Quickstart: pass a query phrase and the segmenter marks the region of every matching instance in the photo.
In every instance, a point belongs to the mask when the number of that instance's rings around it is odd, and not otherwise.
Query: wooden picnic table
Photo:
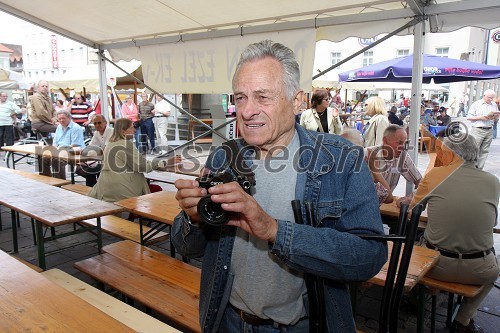
[[[400,209],[396,204],[396,199],[397,201],[398,197],[394,197],[394,201],[392,203],[386,204],[385,203],[380,206],[380,213],[385,216],[398,218],[399,217]],[[419,221],[422,222],[426,223],[428,219],[427,210],[425,210],[421,213]],[[419,227],[420,229],[421,225],[419,222]]]
[[[115,202],[115,204],[124,208],[128,211],[139,216],[150,219],[157,222],[156,224],[150,224],[151,229],[146,233],[143,232],[143,220],[141,217],[140,222],[141,227],[140,234],[141,244],[146,245],[151,238],[159,232],[172,225],[175,218],[181,210],[175,197],[176,192],[164,191],[161,191],[125,199]],[[175,257],[175,249],[171,242],[171,255]]]
[[[71,183],[70,181],[57,178],[50,177],[34,173],[13,169],[8,168],[4,167],[0,167],[0,170],[11,173],[16,174],[17,174],[26,178],[38,181],[46,184],[49,185],[60,187],[60,186],[67,185]]]
[[[74,177],[75,169],[75,165],[82,163],[91,162],[102,160],[102,156],[83,156],[79,154],[73,154],[67,149],[59,149],[55,146],[51,146],[35,144],[27,144],[23,145],[19,145],[5,146],[1,147],[2,150],[11,152],[12,164],[13,169],[15,169],[15,163],[21,159],[30,156],[36,156],[38,159],[39,172],[41,169],[41,157],[56,157],[67,162],[70,166],[71,178],[71,183],[75,183]],[[20,156],[20,158],[16,160],[16,156]]]
[[[124,211],[122,207],[106,202],[29,179],[19,175],[0,170],[0,204],[11,209],[14,252],[18,252],[16,212],[26,215],[35,221],[39,266],[45,270],[45,251],[44,242],[76,234],[95,230],[97,234],[98,250],[101,251],[102,243],[100,217]],[[97,218],[97,225],[84,227],[68,232],[56,235],[54,231],[50,237],[45,237],[41,226],[54,227],[72,223],[91,218]]]
[[[63,288],[52,282],[42,275],[0,250],[0,332],[85,332],[89,333],[116,332],[126,333],[135,331]]]
[[[197,177],[193,175],[181,174],[173,172],[169,172],[159,171],[154,170],[150,172],[145,174],[146,179],[150,181],[161,182],[170,184],[174,184],[177,179],[188,179],[193,180]]]
[[[434,250],[416,245],[414,245],[404,286],[404,291],[408,292],[412,290],[431,268],[435,266],[440,256],[439,252]],[[388,242],[388,246],[389,256],[388,260],[378,274],[372,278],[367,282],[382,286],[386,285],[385,284],[388,266],[390,259],[390,255],[392,251],[392,242]]]

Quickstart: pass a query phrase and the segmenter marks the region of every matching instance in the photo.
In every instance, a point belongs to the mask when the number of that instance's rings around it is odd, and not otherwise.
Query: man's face
[[[48,89],[49,87],[47,82],[45,81],[40,81],[39,85],[38,86],[38,92],[42,94],[48,94]]]
[[[101,133],[103,133],[105,129],[107,124],[105,120],[101,117],[97,117],[96,115],[93,122],[95,129]]]
[[[58,120],[60,124],[64,127],[67,127],[69,124],[71,120],[71,119],[64,114],[59,114],[58,116]]]
[[[284,88],[282,83],[283,71],[280,63],[272,58],[268,57],[263,59],[249,62],[243,65],[235,78],[233,86],[235,104],[239,130],[242,136],[248,144],[256,146],[264,150],[269,150],[274,147],[287,146],[293,137],[293,130],[295,121],[294,116],[298,113],[301,100],[302,92],[296,94],[291,103],[285,95]]]
[[[9,96],[5,93],[1,93],[0,96],[0,100],[3,104],[4,103],[7,101],[8,97]]]
[[[495,98],[495,94],[493,93],[488,93],[490,94],[485,94],[483,97],[484,102],[488,104],[492,104],[492,103]]]
[[[83,99],[81,95],[77,94],[76,96],[75,94],[75,100],[76,104],[81,104],[83,103]]]
[[[387,137],[384,137],[383,140],[384,146],[389,149],[389,155],[396,158],[400,156],[401,154],[405,149],[405,144],[407,139],[407,135],[405,130],[403,129],[398,129],[394,134]]]
[[[142,102],[144,103],[148,102],[148,98],[147,94],[141,94]]]

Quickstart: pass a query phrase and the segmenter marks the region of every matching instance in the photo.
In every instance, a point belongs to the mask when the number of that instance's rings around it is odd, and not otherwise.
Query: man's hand
[[[179,179],[175,181],[175,186],[177,189],[176,198],[179,203],[180,208],[190,217],[192,222],[197,223],[201,223],[202,221],[197,211],[197,205],[200,199],[207,194],[207,190],[203,188],[200,188],[198,182],[193,180]]]
[[[411,193],[407,196],[401,197],[396,200],[396,203],[397,207],[401,207],[401,205],[406,204],[408,204],[409,205],[413,199],[413,193]]]
[[[213,186],[207,191],[212,195],[211,200],[216,203],[220,203],[222,208],[231,215],[228,224],[239,227],[253,235],[259,238],[270,242],[274,242],[277,234],[278,226],[277,221],[266,213],[253,197],[245,192],[239,184],[235,182],[224,184]]]

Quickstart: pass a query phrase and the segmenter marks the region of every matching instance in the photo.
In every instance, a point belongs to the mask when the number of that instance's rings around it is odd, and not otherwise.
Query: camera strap
[[[243,144],[240,149],[236,140],[231,140],[223,143],[222,147],[225,151],[228,158],[227,159],[230,167],[238,174],[242,176],[250,177],[253,179],[255,175],[251,168],[247,164],[243,158],[243,156],[247,150],[252,149],[247,144]]]

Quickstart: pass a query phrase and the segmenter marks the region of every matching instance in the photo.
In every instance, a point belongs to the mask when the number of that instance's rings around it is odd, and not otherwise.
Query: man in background
[[[44,80],[40,80],[37,85],[37,92],[32,95],[29,99],[28,108],[28,116],[32,124],[32,129],[42,133],[42,136],[46,136],[47,133],[52,133],[56,131],[57,125],[56,112],[53,104],[49,96],[49,87],[48,82]]]
[[[90,137],[91,133],[88,127],[89,123],[91,123],[92,117],[95,113],[91,105],[84,101],[81,94],[75,94],[72,100],[70,105],[71,109],[72,121],[77,124],[85,128],[85,135]]]
[[[5,92],[1,92],[0,95],[0,147],[5,145],[10,146],[14,144],[14,126],[13,126],[15,115],[21,112],[19,107],[14,103],[8,100],[8,94]]]
[[[156,134],[157,144],[156,153],[162,153],[167,152],[168,144],[167,138],[168,120],[168,116],[170,116],[171,106],[160,94],[156,96],[157,102],[154,107],[153,111],[154,115],[153,121]]]
[[[59,122],[55,134],[53,145],[57,148],[64,148],[72,150],[74,152],[78,152],[85,147],[83,135],[83,128],[75,123],[71,119],[71,114],[65,110],[57,112],[57,118]],[[44,156],[42,160],[42,170],[41,174],[48,176],[52,176],[52,172],[57,178],[66,179],[66,168],[67,162],[55,154],[53,153],[57,150],[52,150],[52,156],[48,157]],[[60,154],[60,149],[56,151]]]
[[[471,134],[476,140],[479,150],[479,156],[477,162],[477,167],[482,170],[488,156],[489,150],[493,137],[493,129],[494,119],[499,116],[498,107],[496,103],[493,102],[496,95],[494,91],[490,89],[484,91],[483,98],[473,103],[470,108],[468,113],[467,118],[472,124]]]

